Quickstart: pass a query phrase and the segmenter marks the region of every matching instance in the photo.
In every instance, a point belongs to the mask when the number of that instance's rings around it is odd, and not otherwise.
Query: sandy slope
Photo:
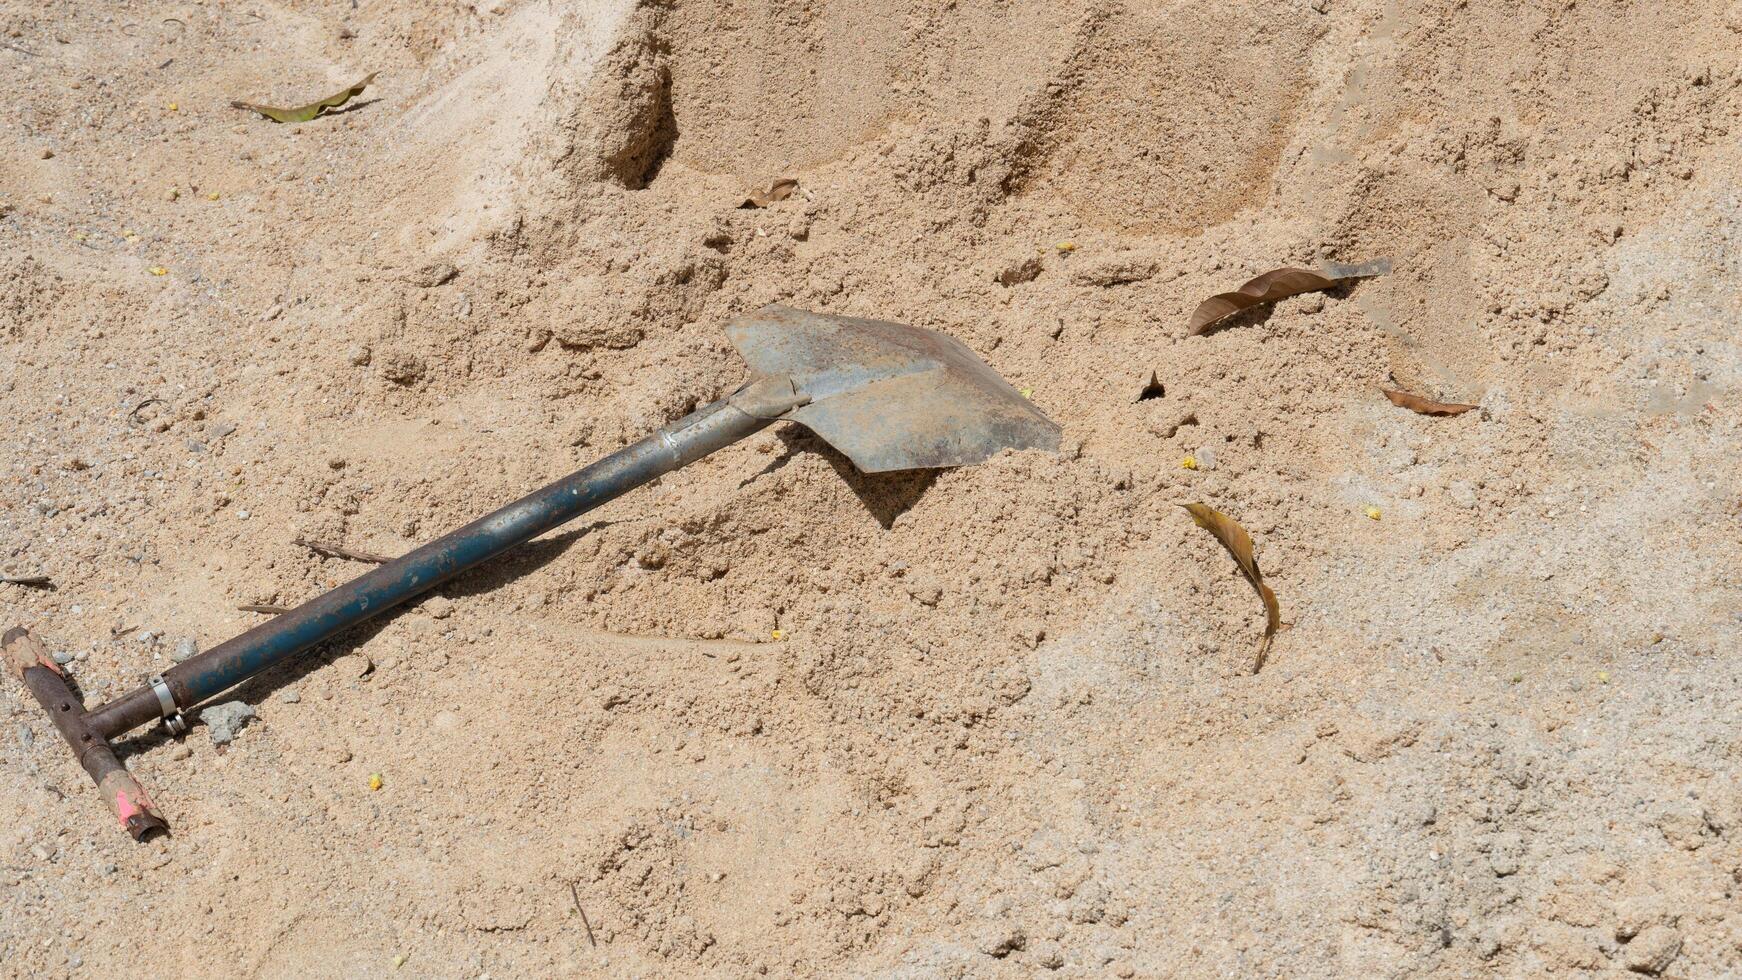
[[[293,545],[299,534],[394,554],[588,461],[739,382],[722,320],[770,301],[935,326],[964,340],[1065,426],[1067,450],[938,474],[868,478],[803,432],[768,431],[458,582],[413,610],[240,691],[262,716],[222,752],[205,735],[138,738],[130,764],[155,790],[177,833],[141,847],[119,833],[15,682],[0,688],[0,973],[326,976],[423,975],[1391,976],[1742,972],[1737,423],[1742,19],[1725,4],[1427,2],[798,4],[363,1],[0,6],[0,416],[0,574],[50,573],[55,591],[0,585],[0,622],[39,630],[95,702],[128,690],[192,635],[208,646],[260,620],[237,604],[301,602],[363,569]],[[1205,337],[1184,336],[1195,303],[1273,266],[1384,257],[1395,271],[1330,296],[1302,296]],[[1204,499],[1252,529],[1289,623],[1263,673],[1247,674],[1260,614],[1224,555],[1175,504]],[[286,128],[228,109],[230,97],[291,104],[373,72],[382,73],[356,110]],[[1430,420],[1384,402],[1382,385],[1481,403],[1481,412]],[[748,187],[793,174],[802,192],[766,210],[736,209]],[[998,273],[1033,257],[1038,277],[1002,286]]]

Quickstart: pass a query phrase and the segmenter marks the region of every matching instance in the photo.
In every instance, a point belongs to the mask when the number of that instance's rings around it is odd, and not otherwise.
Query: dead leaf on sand
[[[375,78],[377,73],[371,73],[361,81],[322,100],[295,108],[278,108],[237,100],[230,101],[232,107],[252,111],[278,123],[297,123],[310,121],[332,110],[342,106],[360,94]]]
[[[798,180],[790,178],[783,178],[773,182],[769,187],[751,193],[738,207],[742,208],[761,208],[790,197],[798,188]]]
[[[1454,416],[1476,409],[1479,405],[1460,403],[1445,403],[1431,400],[1421,396],[1399,390],[1381,389],[1386,398],[1397,406],[1405,408],[1420,414],[1435,416]]]
[[[1279,603],[1273,591],[1264,583],[1256,560],[1253,541],[1246,530],[1232,519],[1202,503],[1181,504],[1191,515],[1198,526],[1210,532],[1226,549],[1234,559],[1242,574],[1256,590],[1264,606],[1266,614],[1266,627],[1250,671],[1255,674],[1262,668],[1273,640],[1281,625]]]
[[[1335,288],[1349,281],[1384,274],[1390,270],[1390,260],[1382,259],[1355,265],[1327,264],[1324,273],[1298,268],[1279,268],[1260,275],[1241,285],[1236,291],[1217,294],[1202,302],[1194,311],[1188,323],[1188,332],[1196,336],[1217,322],[1237,312],[1265,303],[1270,303],[1302,293]]]

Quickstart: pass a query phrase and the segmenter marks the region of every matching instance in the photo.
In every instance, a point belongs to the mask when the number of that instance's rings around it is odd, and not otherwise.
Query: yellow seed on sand
[[[408,954],[404,953],[398,953],[393,959],[393,968],[396,970],[402,967],[408,960]]]
[[[179,104],[175,102],[170,102],[167,106],[168,111],[174,112],[179,110]]]
[[[1599,671],[1597,677],[1600,682],[1605,684],[1609,683],[1610,675],[1607,671]]]
[[[1182,459],[1181,464],[1182,467],[1189,470],[1198,470],[1199,464],[1195,456],[1187,455]]]
[[[219,192],[213,191],[206,195],[208,200],[215,201],[219,200],[220,196]]]
[[[166,275],[168,270],[164,267],[160,266],[153,266],[148,269],[149,273],[154,276],[162,276]]]
[[[1033,392],[1033,388],[1029,387],[1020,389],[1019,394],[1026,399],[1032,399]]]
[[[1370,519],[1376,521],[1380,520],[1382,515],[1380,509],[1376,506],[1370,505],[1365,508],[1364,514]]]
[[[771,636],[773,640],[779,641],[784,638],[784,631],[777,628],[771,631]]]
[[[369,776],[368,785],[370,791],[377,791],[381,789],[383,785],[383,779],[380,773],[373,773]]]
[[[1062,253],[1067,253],[1075,251],[1078,246],[1073,242],[1068,240],[1059,242],[1055,246],[1056,250]]]

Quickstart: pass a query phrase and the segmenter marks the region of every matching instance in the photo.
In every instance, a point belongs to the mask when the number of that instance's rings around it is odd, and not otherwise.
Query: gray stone
[[[178,642],[171,656],[175,662],[180,663],[190,659],[199,653],[197,639],[193,637],[185,637]]]
[[[222,745],[232,742],[237,734],[248,722],[256,717],[254,709],[245,703],[237,701],[218,704],[204,709],[199,714],[200,721],[207,726],[209,736],[214,744]]]
[[[1478,501],[1474,488],[1468,483],[1464,481],[1455,481],[1447,486],[1446,491],[1448,498],[1457,506],[1464,509],[1470,509],[1475,507]]]
[[[1027,939],[1026,935],[1021,929],[1006,923],[991,923],[981,929],[976,938],[976,948],[983,954],[996,958],[1002,958],[1025,947]]]
[[[280,699],[285,703],[294,704],[300,702],[300,694],[295,688],[287,688],[280,693]]]
[[[55,663],[63,665],[74,661],[74,653],[67,651],[54,651],[51,656]]]
[[[1066,961],[1062,949],[1054,943],[1049,942],[1041,945],[1035,952],[1036,962],[1042,967],[1049,970],[1057,970],[1063,967]]]
[[[1630,971],[1656,975],[1663,972],[1680,953],[1682,940],[1678,932],[1669,926],[1660,924],[1646,928],[1625,947],[1625,965]]]

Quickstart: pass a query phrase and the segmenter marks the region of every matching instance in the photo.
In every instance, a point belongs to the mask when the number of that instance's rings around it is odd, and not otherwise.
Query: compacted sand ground
[[[130,842],[14,680],[0,688],[0,973],[9,976],[1213,976],[1733,975],[1742,972],[1738,390],[1742,260],[1742,9],[1732,5],[1466,0],[857,3],[345,0],[0,5],[0,575],[49,575],[54,588],[0,584],[0,623],[36,629],[94,704],[251,625],[369,567],[298,546],[298,537],[395,555],[625,443],[742,380],[721,323],[768,302],[918,323],[958,336],[1064,426],[1066,448],[940,473],[867,477],[805,432],[769,429],[235,693],[259,714],[231,743],[141,732],[127,756],[175,827],[173,837]],[[1271,268],[1387,259],[1391,273],[1186,334],[1195,304]],[[1253,676],[1260,608],[1224,552],[1177,504],[1203,500],[1250,528],[1288,626]],[[346,112],[280,126],[227,104],[305,102],[380,73]],[[1382,386],[1482,407],[1440,419],[1393,407]],[[800,191],[762,210],[737,205],[777,176]]]

